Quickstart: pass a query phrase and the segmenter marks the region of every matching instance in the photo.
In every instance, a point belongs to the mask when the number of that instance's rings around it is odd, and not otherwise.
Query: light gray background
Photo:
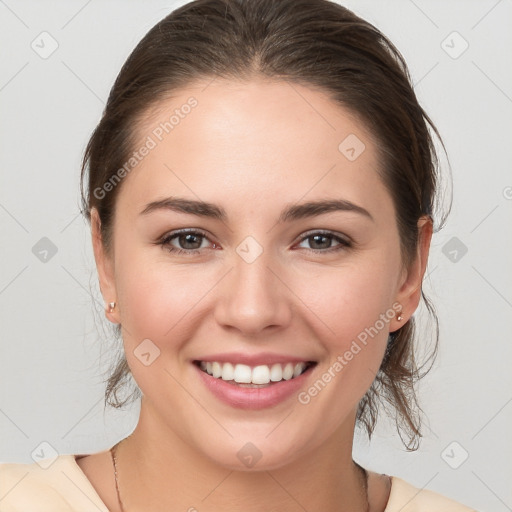
[[[0,273],[1,343],[0,462],[32,462],[31,453],[45,440],[60,453],[84,453],[105,449],[133,430],[139,412],[136,404],[126,411],[103,411],[102,373],[111,358],[111,335],[100,328],[103,304],[97,284],[88,228],[78,212],[79,165],[87,139],[98,121],[111,86],[124,60],[141,37],[159,20],[183,1],[0,1],[1,56],[0,61],[1,143],[0,219],[2,235]],[[510,263],[512,240],[512,175],[510,171],[512,136],[512,73],[510,63],[512,5],[510,1],[352,1],[343,3],[380,28],[399,47],[409,64],[419,99],[444,136],[453,171],[454,206],[446,228],[434,237],[426,286],[441,318],[441,350],[435,368],[419,388],[428,423],[420,450],[408,454],[384,415],[370,445],[361,437],[355,440],[355,457],[368,468],[402,477],[419,487],[429,487],[481,510],[512,511],[512,450],[510,433],[512,421],[511,344],[512,273]],[[31,249],[45,236],[56,246],[57,253],[42,262]],[[56,51],[45,60],[30,47],[32,42],[49,51],[52,41],[40,32],[47,31],[58,44]],[[466,40],[470,47],[459,56]]]

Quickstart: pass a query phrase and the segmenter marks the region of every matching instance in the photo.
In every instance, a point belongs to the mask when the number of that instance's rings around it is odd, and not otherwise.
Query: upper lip
[[[238,364],[244,364],[249,366],[270,365],[281,363],[298,363],[302,362],[306,363],[311,362],[315,362],[313,359],[303,358],[295,356],[282,354],[266,353],[252,354],[254,355],[232,352],[234,353],[221,353],[204,356],[194,359],[194,361],[214,362]]]

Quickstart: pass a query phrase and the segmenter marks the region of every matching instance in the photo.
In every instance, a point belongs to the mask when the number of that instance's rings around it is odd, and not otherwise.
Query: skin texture
[[[361,122],[318,90],[288,83],[256,79],[242,83],[217,80],[189,86],[155,108],[138,129],[141,142],[192,95],[199,103],[123,180],[116,207],[112,251],[107,254],[101,241],[97,211],[92,211],[92,239],[104,302],[117,301],[116,310],[106,315],[113,323],[121,323],[127,361],[143,395],[139,422],[133,434],[120,444],[118,451],[121,494],[126,510],[187,510],[194,506],[200,511],[312,510],[345,511],[367,510],[360,473],[352,461],[352,446],[357,405],[373,381],[384,354],[388,335],[411,317],[419,302],[432,231],[430,221],[420,219],[420,240],[416,257],[406,269],[403,264],[393,202],[379,175],[379,158],[374,141]],[[303,389],[313,385],[350,346],[353,340],[397,302],[401,305],[403,321],[392,318],[307,405],[299,403],[295,395],[274,407],[250,411],[234,408],[218,400],[200,381],[192,360],[222,352],[287,354],[318,362]],[[368,210],[372,218],[353,211],[338,211],[278,224],[280,210],[292,204],[327,199],[346,199]],[[147,203],[173,196],[211,202],[226,209],[227,221],[162,210],[140,215]],[[155,243],[174,230],[192,227],[205,232],[208,237],[196,239],[200,252],[191,256],[173,253]],[[104,457],[79,459],[102,494],[116,511],[110,465]],[[389,492],[389,479],[372,473],[369,487],[373,510],[384,510]],[[364,151],[352,162],[338,150],[339,143],[353,133],[366,145]],[[235,249],[249,235],[264,249],[254,262],[248,264]],[[133,353],[145,338],[157,346],[161,354],[147,367]],[[236,455],[250,441],[261,453],[261,460],[248,469]],[[352,240],[349,248],[330,238],[316,244],[310,236],[320,229]],[[183,250],[190,248],[176,237],[169,244]]]

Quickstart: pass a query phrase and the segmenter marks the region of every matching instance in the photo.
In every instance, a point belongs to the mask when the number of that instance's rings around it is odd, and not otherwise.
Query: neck
[[[279,510],[283,512],[290,512],[300,510],[323,510],[327,512],[367,512],[368,506],[365,473],[352,459],[352,449],[355,414],[337,430],[322,444],[303,454],[288,464],[275,468],[264,468],[245,471],[226,468],[205,457],[159,421],[143,399],[138,425],[132,434],[117,446],[117,462],[119,489],[125,512],[172,510],[199,511],[203,510],[229,512],[243,510],[249,512],[265,510]]]

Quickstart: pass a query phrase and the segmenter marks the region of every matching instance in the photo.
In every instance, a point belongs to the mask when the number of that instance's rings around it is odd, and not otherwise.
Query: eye
[[[303,247],[305,249],[316,253],[321,252],[332,252],[342,250],[352,246],[351,241],[347,238],[335,234],[330,232],[319,231],[307,234],[301,240],[300,244],[305,242],[309,244],[310,247]],[[336,245],[332,246],[332,242],[336,242]]]
[[[187,255],[192,255],[199,254],[203,248],[208,247],[208,239],[206,234],[201,231],[190,229],[168,233],[157,243],[165,248],[170,252]],[[217,247],[214,243],[212,248]]]

